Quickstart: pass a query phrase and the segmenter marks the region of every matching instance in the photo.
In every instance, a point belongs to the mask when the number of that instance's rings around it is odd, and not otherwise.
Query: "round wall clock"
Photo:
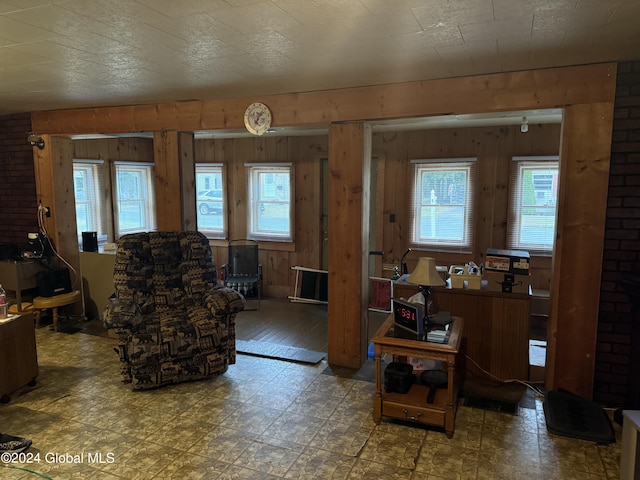
[[[255,135],[263,135],[271,126],[271,121],[272,119],[270,110],[265,104],[257,102],[248,106],[245,112],[244,119],[245,126],[249,132]]]

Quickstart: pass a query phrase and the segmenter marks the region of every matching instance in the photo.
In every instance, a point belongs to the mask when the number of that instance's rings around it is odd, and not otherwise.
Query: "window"
[[[248,235],[250,239],[277,241],[293,241],[292,230],[292,220],[293,216],[292,207],[291,164],[247,164],[249,185],[248,190]]]
[[[474,201],[473,188],[475,180],[475,158],[417,160],[413,161],[413,191],[411,207],[411,243],[416,246],[424,246],[434,249],[472,250],[472,241]]]
[[[540,254],[552,254],[555,236],[557,192],[558,184],[559,163],[557,155],[550,157],[514,157],[512,167],[509,209],[508,248],[522,250]]]
[[[104,207],[101,201],[102,196],[101,193],[106,187],[102,173],[104,166],[102,161],[98,160],[74,160],[73,165],[73,174],[77,229],[78,241],[81,245],[82,237],[82,232],[94,231],[97,232],[99,243],[104,243],[107,239],[107,221]]]
[[[144,163],[118,162],[115,165],[116,231],[116,239],[125,234],[154,230],[156,227],[154,203],[153,174],[153,165]]]
[[[226,238],[226,211],[225,192],[223,178],[223,166],[220,164],[196,164],[195,169],[196,195],[197,223],[198,230],[205,234],[208,238]]]

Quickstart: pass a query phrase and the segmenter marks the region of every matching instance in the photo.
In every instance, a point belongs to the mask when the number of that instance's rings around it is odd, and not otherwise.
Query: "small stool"
[[[19,309],[18,304],[12,304],[9,306],[9,310],[8,310],[10,314],[20,314],[20,313],[33,311],[33,306],[31,302],[22,302]]]
[[[73,304],[80,300],[81,296],[80,291],[75,291],[50,297],[45,297],[39,296],[34,298],[32,303],[35,311],[36,328],[39,328],[42,310],[52,309],[53,315],[53,327],[56,332],[58,328],[58,307]]]

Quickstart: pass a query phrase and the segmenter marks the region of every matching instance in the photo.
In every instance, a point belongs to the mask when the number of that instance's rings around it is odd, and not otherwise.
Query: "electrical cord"
[[[39,230],[45,239],[49,246],[52,252],[70,269],[73,274],[73,278],[72,287],[75,291],[77,284],[78,280],[78,276],[77,272],[74,267],[61,256],[57,251],[54,246],[51,242],[49,237],[45,226],[44,217],[46,213],[46,208],[39,204],[38,209],[38,213],[37,217]]]
[[[523,385],[531,390],[539,396],[544,397],[544,392],[538,388],[535,387],[534,384],[541,384],[544,382],[527,382],[522,380],[516,379],[504,379],[500,378],[483,368],[473,359],[469,356],[465,354],[465,358],[472,362],[476,367],[489,376],[493,379],[502,383],[518,383]]]

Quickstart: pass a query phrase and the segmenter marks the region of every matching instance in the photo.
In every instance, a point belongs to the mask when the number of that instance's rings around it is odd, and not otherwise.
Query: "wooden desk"
[[[530,294],[492,292],[485,290],[476,290],[454,289],[446,287],[432,287],[431,291],[438,310],[448,311],[454,316],[465,318],[465,328],[463,336],[466,346],[466,354],[483,369],[503,380],[512,379],[529,380]],[[419,291],[421,287],[403,282],[395,282],[394,287],[394,296],[407,298]],[[466,361],[467,369],[475,375],[491,378],[471,361]]]
[[[38,373],[38,368],[33,313],[27,313],[10,319],[0,321],[0,402],[7,403],[10,399],[10,394],[26,385],[34,383]]]
[[[15,291],[18,310],[21,313],[22,299],[22,292],[26,290],[32,289],[37,287],[37,273],[44,269],[38,260],[2,260],[0,263],[0,282],[6,290]]]
[[[394,320],[391,314],[373,337],[376,368],[376,388],[373,409],[374,421],[378,424],[383,416],[443,427],[448,438],[453,436],[461,378],[459,374],[457,361],[462,339],[463,319],[456,317],[451,325],[448,343],[442,344],[393,337]],[[434,402],[430,404],[426,402],[429,387],[416,382],[406,394],[386,392],[383,387],[383,374],[381,357],[386,354],[390,354],[401,360],[407,357],[425,358],[443,362],[447,369],[448,377],[447,387],[437,390]]]

